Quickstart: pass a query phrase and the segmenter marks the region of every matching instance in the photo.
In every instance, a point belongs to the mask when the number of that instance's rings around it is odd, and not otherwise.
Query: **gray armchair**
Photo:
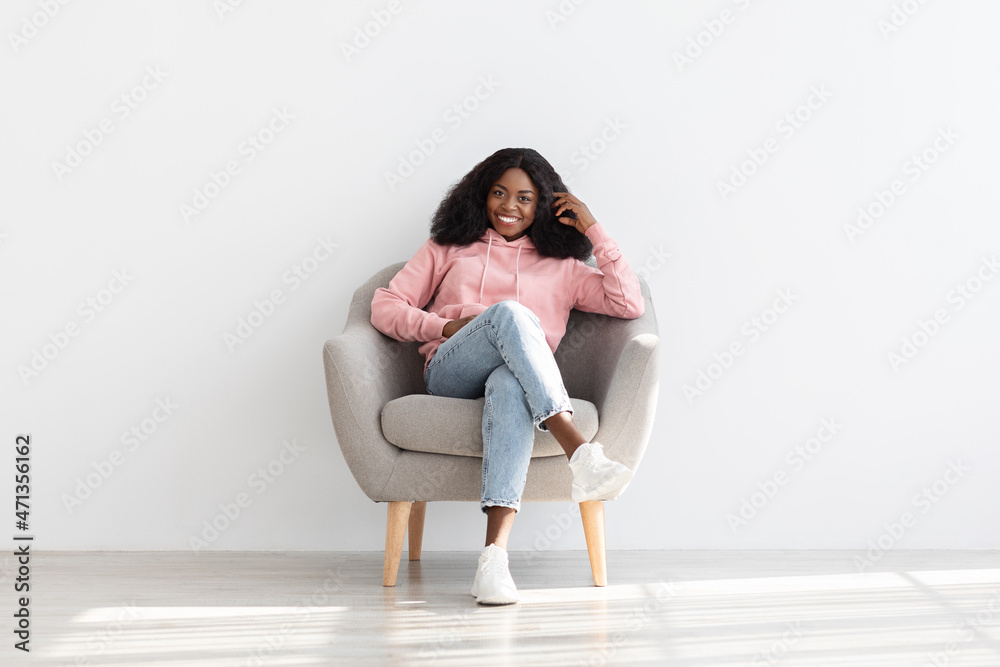
[[[376,288],[385,287],[405,263],[400,261],[379,271],[355,291],[343,332],[324,344],[324,361],[332,423],[345,460],[361,489],[372,501],[388,503],[383,585],[395,585],[405,534],[409,528],[409,560],[420,559],[426,501],[480,501],[482,452],[481,422],[484,399],[459,399],[427,395],[423,379],[423,357],[416,351],[421,343],[397,341],[381,333],[371,325],[371,301]],[[658,392],[658,329],[647,284],[639,277],[646,310],[640,318],[630,320],[573,310],[555,355],[574,408],[574,420],[585,437],[602,443],[607,456],[637,471],[651,433]],[[571,501],[571,473],[562,449],[550,434],[537,431],[522,501]],[[606,586],[606,569],[603,501],[579,503],[595,585]]]

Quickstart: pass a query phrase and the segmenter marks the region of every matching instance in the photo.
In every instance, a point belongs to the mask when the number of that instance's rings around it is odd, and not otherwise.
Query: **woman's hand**
[[[560,222],[569,226],[575,227],[581,233],[585,233],[589,227],[597,222],[585,204],[572,194],[564,192],[554,192],[556,199],[554,203],[556,219]],[[576,221],[569,217],[559,217],[565,210],[572,210],[576,215]]]
[[[444,325],[442,334],[445,338],[449,338],[475,317],[473,314],[462,318],[450,321]]]

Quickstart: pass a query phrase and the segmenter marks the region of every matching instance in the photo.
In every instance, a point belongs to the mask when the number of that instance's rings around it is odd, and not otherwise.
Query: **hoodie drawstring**
[[[515,269],[516,285],[516,300],[519,304],[519,268],[518,266],[519,262],[519,258],[523,244],[518,246],[518,251],[516,259]]]
[[[485,263],[482,276],[479,299],[479,303],[482,304],[485,284],[485,278],[489,263],[491,249],[493,240],[493,236],[489,234],[489,239]],[[519,244],[515,264],[516,296],[516,300],[519,304],[519,258],[524,244]]]
[[[479,298],[479,303],[482,304],[482,299],[484,290],[485,282],[486,271],[488,267],[491,245],[492,247],[492,235],[490,235],[486,258],[481,282],[481,286]]]

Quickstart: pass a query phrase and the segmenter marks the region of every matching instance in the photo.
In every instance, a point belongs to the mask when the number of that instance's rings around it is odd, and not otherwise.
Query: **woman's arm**
[[[594,245],[594,254],[598,268],[594,268],[582,263],[578,265],[579,274],[574,281],[574,308],[588,312],[595,312],[628,319],[640,317],[644,311],[644,299],[641,293],[638,279],[614,240],[605,231],[599,222],[589,228],[586,233]]]
[[[597,222],[587,207],[576,197],[568,193],[557,192],[555,202],[557,217],[560,222],[574,227],[592,241],[597,269],[578,262],[573,282],[573,308],[588,312],[594,312],[629,319],[637,318],[644,313],[644,301],[637,278],[615,241],[606,232],[603,226]],[[557,215],[570,209],[576,214],[577,220]]]
[[[371,303],[372,312],[371,321],[373,326],[384,334],[401,341],[416,341],[425,342],[442,337],[444,325],[450,321],[433,313],[421,310],[433,296],[443,277],[441,247],[428,239],[390,282],[388,288],[377,288]]]

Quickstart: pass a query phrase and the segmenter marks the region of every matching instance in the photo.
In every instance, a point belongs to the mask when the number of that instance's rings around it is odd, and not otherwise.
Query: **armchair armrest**
[[[606,453],[635,471],[644,454],[651,433],[657,405],[659,377],[659,365],[658,360],[659,338],[655,334],[641,333],[627,341],[620,354],[603,405],[599,410],[600,425],[595,440],[604,444]]]
[[[425,392],[418,371],[415,379],[412,355],[421,358],[412,343],[401,343],[382,334],[372,327],[349,322],[343,333],[325,342],[323,356],[331,416],[337,438],[346,461],[363,492],[374,500],[378,499],[391,474],[400,450],[384,438],[381,426],[381,409],[387,402],[402,395]]]
[[[646,282],[640,276],[640,283],[645,302],[644,315],[634,319],[625,319],[590,313],[573,312],[570,325],[557,351],[557,358],[569,394],[594,402],[598,410],[600,425],[595,439],[603,444],[608,455],[635,470],[645,450],[652,428],[658,392],[659,338],[655,313]]]

